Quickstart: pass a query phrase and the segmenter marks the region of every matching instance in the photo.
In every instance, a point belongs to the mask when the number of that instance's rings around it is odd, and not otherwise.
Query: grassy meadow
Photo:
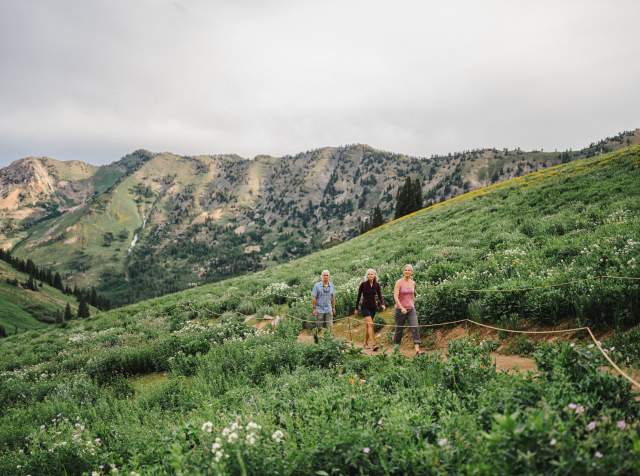
[[[422,324],[469,317],[510,327],[587,324],[601,330],[614,330],[611,354],[618,360],[638,354],[639,288],[637,281],[596,278],[601,275],[640,277],[640,146],[547,169],[457,197],[381,227],[352,240],[280,266],[103,313],[89,319],[23,333],[0,340],[0,474],[480,474],[640,474],[639,405],[628,382],[600,369],[604,361],[588,343],[540,343],[532,350],[538,373],[497,373],[489,356],[496,343],[473,338],[450,341],[446,358],[436,353],[409,360],[398,353],[370,357],[329,336],[314,346],[297,341],[300,323],[290,319],[275,328],[257,329],[243,322],[233,311],[258,317],[277,314],[309,318],[309,290],[322,269],[329,268],[338,292],[338,316],[352,313],[357,285],[369,266],[378,269],[387,300],[404,263],[413,263],[418,292],[417,311]],[[535,288],[501,293],[473,291],[479,289],[510,289]]]
[[[29,276],[14,269],[6,262],[0,260],[0,323],[9,334],[45,327],[49,323],[55,322],[56,313],[63,310],[68,302],[73,312],[77,312],[78,302],[74,296],[67,295],[45,283],[40,287],[37,292],[10,284],[7,280],[12,281],[17,279],[21,283],[27,282]],[[97,309],[91,308],[93,314]]]

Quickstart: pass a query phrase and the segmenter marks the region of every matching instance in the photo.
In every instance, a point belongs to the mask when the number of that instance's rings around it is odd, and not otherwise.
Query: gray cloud
[[[242,155],[293,153],[320,146],[360,142],[388,150],[423,155],[487,146],[559,149],[582,146],[605,135],[640,126],[640,35],[637,28],[640,4],[634,1],[464,1],[442,2],[390,1],[160,1],[56,1],[8,0],[0,4],[0,166],[25,155],[43,155],[105,164],[136,148],[191,154],[236,152]]]

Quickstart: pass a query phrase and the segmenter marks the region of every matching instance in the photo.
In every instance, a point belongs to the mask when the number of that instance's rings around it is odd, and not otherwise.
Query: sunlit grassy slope
[[[45,283],[37,292],[8,284],[7,279],[12,280],[17,279],[21,282],[26,282],[29,276],[15,270],[5,262],[0,261],[0,325],[4,326],[8,333],[14,333],[16,328],[20,332],[31,329],[37,329],[43,327],[46,322],[54,322],[57,311],[63,310],[67,302],[71,305],[73,312],[77,311],[77,300],[72,296],[68,296]]]

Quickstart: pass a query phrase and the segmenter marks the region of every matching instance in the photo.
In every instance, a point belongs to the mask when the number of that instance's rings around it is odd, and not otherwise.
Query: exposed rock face
[[[397,189],[408,176],[422,181],[425,203],[443,200],[472,189],[563,162],[640,142],[640,129],[599,142],[576,153],[486,149],[428,158],[418,158],[377,150],[365,145],[323,148],[285,157],[259,156],[251,160],[232,155],[221,155],[189,157],[139,150],[107,166],[97,167],[77,161],[63,162],[47,158],[25,158],[0,170],[0,247],[15,247],[15,254],[32,257],[39,264],[54,266],[79,285],[98,284],[117,301],[129,301],[186,287],[191,284],[261,268],[270,263],[289,259],[358,234],[359,224],[378,205],[387,220],[393,216]]]

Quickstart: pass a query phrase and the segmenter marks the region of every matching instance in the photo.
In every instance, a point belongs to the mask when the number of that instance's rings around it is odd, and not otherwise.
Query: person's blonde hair
[[[403,269],[403,272],[408,266],[411,270],[413,274],[414,269],[413,271],[413,266],[410,264],[405,264],[402,269]]]
[[[368,274],[371,272],[373,272],[374,276],[374,282],[378,282],[378,278],[376,270],[372,268],[369,268],[365,273],[363,282],[367,282],[368,280]]]

